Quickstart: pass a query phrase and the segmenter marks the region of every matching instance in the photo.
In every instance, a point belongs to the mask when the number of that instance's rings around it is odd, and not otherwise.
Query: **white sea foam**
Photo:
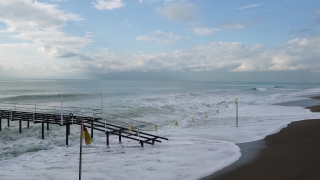
[[[142,149],[137,142],[124,139],[120,145],[116,136],[111,136],[109,149],[105,145],[105,137],[103,133],[94,133],[94,145],[83,147],[83,179],[156,179],[160,180],[187,179],[193,180],[201,178],[229,165],[241,156],[240,150],[236,143],[248,142],[261,139],[270,134],[276,133],[290,122],[305,119],[319,118],[319,113],[312,113],[307,109],[300,107],[285,107],[272,104],[294,100],[305,99],[305,95],[320,94],[320,88],[295,89],[284,92],[281,89],[251,92],[240,90],[249,88],[245,87],[239,89],[222,88],[211,91],[206,87],[199,90],[194,90],[189,93],[184,92],[188,90],[171,91],[165,90],[165,93],[149,93],[135,97],[127,96],[116,99],[104,99],[105,107],[104,111],[139,120],[160,124],[158,134],[167,137],[170,141],[164,141],[153,146],[147,145]],[[72,126],[69,147],[63,147],[65,128],[52,125],[50,131],[45,133],[45,140],[40,139],[40,127],[33,124],[31,129],[24,128],[22,135],[18,134],[17,124],[12,123],[12,128],[8,129],[4,128],[0,135],[0,143],[5,148],[0,148],[0,154],[5,152],[10,153],[10,148],[16,149],[29,147],[29,151],[23,152],[15,156],[0,160],[0,179],[78,179],[79,142],[78,138],[79,130],[78,126]],[[236,97],[239,101],[239,128],[235,124],[236,105],[232,103]],[[178,121],[179,126],[173,126],[173,121]],[[190,122],[193,116],[196,122]],[[3,120],[2,127],[7,124]],[[207,114],[209,118],[203,118]]]

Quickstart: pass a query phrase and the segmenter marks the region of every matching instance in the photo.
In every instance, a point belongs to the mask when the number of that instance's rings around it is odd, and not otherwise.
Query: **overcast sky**
[[[207,75],[211,78],[210,74],[223,74],[218,80],[231,79],[239,74],[246,74],[243,78],[249,78],[251,73],[255,76],[263,75],[265,79],[270,73],[270,81],[275,80],[274,73],[284,74],[284,80],[293,80],[291,74],[315,80],[320,78],[320,0],[179,0],[7,0],[0,0],[0,77],[35,78],[83,78],[102,77],[113,74],[120,75],[123,79],[127,75],[131,77],[135,74],[154,74],[168,78],[171,75],[195,74],[202,77]]]

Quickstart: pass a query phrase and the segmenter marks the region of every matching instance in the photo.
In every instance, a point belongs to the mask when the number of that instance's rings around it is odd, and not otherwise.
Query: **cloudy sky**
[[[191,0],[59,0],[0,0],[0,76],[4,78],[10,77],[25,78],[88,78],[114,76],[125,78],[137,75],[142,77],[146,74],[168,78],[173,77],[194,77],[215,80],[231,80],[237,77],[247,78],[260,76],[271,81],[279,75],[284,80],[292,81],[305,79],[320,80],[320,0]]]

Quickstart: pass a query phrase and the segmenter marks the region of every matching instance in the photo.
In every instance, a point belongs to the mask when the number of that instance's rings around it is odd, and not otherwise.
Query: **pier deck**
[[[121,142],[121,138],[125,138],[133,140],[138,141],[143,148],[144,143],[153,145],[156,141],[157,142],[161,143],[161,140],[168,140],[168,138],[163,137],[144,132],[138,129],[129,129],[129,127],[112,123],[106,119],[102,119],[101,117],[89,116],[83,116],[73,115],[73,113],[65,114],[36,112],[32,112],[16,110],[0,109],[0,132],[2,129],[2,121],[7,119],[7,126],[10,127],[10,121],[19,121],[19,133],[22,133],[22,122],[25,121],[27,122],[27,126],[29,129],[30,122],[35,123],[42,123],[42,139],[44,139],[44,127],[46,123],[48,131],[49,127],[49,124],[54,124],[66,127],[66,145],[68,145],[68,135],[70,135],[70,125],[80,125],[82,121],[85,126],[91,129],[91,137],[93,137],[93,130],[104,132],[106,135],[106,144],[109,145],[109,135],[117,135],[119,139],[119,142]]]

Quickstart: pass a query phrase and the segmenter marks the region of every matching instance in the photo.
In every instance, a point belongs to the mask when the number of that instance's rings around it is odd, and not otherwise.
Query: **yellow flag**
[[[91,144],[92,143],[92,139],[85,126],[83,124],[82,138],[86,139],[85,140],[86,145]]]

